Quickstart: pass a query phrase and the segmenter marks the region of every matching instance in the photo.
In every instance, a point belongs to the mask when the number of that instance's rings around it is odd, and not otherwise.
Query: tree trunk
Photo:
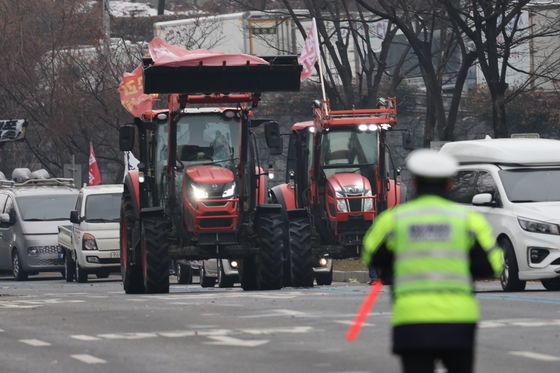
[[[493,121],[494,137],[498,138],[509,137],[506,120],[506,110],[505,93],[505,89],[499,88],[497,91],[491,92],[492,96]]]

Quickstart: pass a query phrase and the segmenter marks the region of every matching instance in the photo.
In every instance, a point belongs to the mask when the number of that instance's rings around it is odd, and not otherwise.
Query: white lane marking
[[[19,342],[30,345],[31,346],[37,347],[50,346],[51,344],[47,342],[36,339],[20,339]]]
[[[76,354],[74,355],[69,355],[73,358],[87,364],[105,364],[107,361],[88,354]]]
[[[97,335],[98,337],[106,339],[116,339],[135,340],[140,339],[153,338],[157,337],[157,333],[141,333],[143,332],[137,333],[131,332],[129,333],[115,333],[101,334]]]
[[[484,328],[494,328],[511,326],[524,327],[532,327],[555,326],[560,326],[560,319],[547,320],[529,319],[523,320],[496,320],[482,321],[479,323],[479,327]]]
[[[310,332],[313,328],[309,326],[300,326],[296,327],[289,327],[281,328],[283,327],[273,328],[249,329],[238,329],[242,333],[254,335],[267,335],[279,333],[291,334],[295,334],[306,333]]]
[[[261,314],[255,315],[251,315],[239,316],[239,318],[249,319],[256,318],[265,318],[283,316],[304,316],[307,314],[304,312],[287,309],[275,309],[273,310],[269,310],[272,312]]]
[[[203,344],[214,345],[234,346],[239,347],[255,347],[263,345],[269,342],[269,340],[244,340],[237,338],[229,336],[209,336],[209,338],[215,341],[213,342],[206,342]]]
[[[179,338],[195,336],[195,331],[178,331],[176,332],[161,332],[157,334],[160,335],[160,336],[168,338]]]
[[[525,357],[537,360],[546,361],[559,361],[560,359],[559,357],[543,354],[533,352],[529,351],[510,351],[509,354],[517,356]]]
[[[77,340],[86,341],[96,341],[101,339],[93,336],[85,335],[71,335],[70,337]]]
[[[350,325],[354,324],[354,321],[348,320],[334,320],[334,322],[339,324],[346,325]],[[361,326],[366,327],[376,326],[374,325],[376,324],[369,323],[365,323]]]
[[[104,299],[108,298],[108,296],[100,295],[89,295],[86,297],[91,298],[100,299]]]
[[[0,332],[5,332],[5,330],[4,329],[0,329]]]
[[[26,300],[8,301],[0,302],[0,308],[14,308],[31,309],[35,308],[49,304],[57,304],[78,303],[82,303],[86,301],[82,300],[66,300],[58,298],[51,299]]]

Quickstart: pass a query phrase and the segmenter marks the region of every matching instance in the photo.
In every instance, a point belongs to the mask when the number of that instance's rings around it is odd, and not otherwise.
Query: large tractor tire
[[[510,240],[505,237],[499,240],[499,245],[503,248],[504,252],[504,269],[500,278],[501,285],[503,290],[507,292],[521,291],[525,290],[526,282],[519,279],[518,274],[519,270],[513,246]]]
[[[284,246],[285,238],[284,219],[280,213],[270,213],[260,215],[260,220],[257,222],[260,247],[259,252],[256,257],[256,277],[259,290],[274,290],[282,288],[284,281]]]
[[[150,217],[142,220],[142,237],[141,242],[142,262],[144,285],[146,293],[169,293],[169,272],[170,258],[168,254],[168,230],[169,224],[163,217],[155,218]]]
[[[139,240],[135,244],[133,241],[133,231],[136,229],[139,233],[140,220],[135,211],[132,198],[129,192],[125,189],[122,199],[121,208],[120,228],[121,268],[121,272],[124,290],[126,294],[136,294],[145,293],[142,270],[139,260],[134,264],[132,258],[140,258],[140,253]]]
[[[245,291],[249,291],[258,290],[257,275],[255,257],[251,257],[245,258],[240,261],[239,273],[241,286]]]
[[[296,287],[312,287],[314,282],[313,262],[313,258],[311,242],[311,226],[308,218],[299,218],[289,222],[289,271],[290,285]]]

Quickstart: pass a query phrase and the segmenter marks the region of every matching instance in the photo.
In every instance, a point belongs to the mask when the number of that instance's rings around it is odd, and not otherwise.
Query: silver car
[[[55,271],[63,273],[64,267],[63,252],[58,245],[58,225],[69,224],[70,211],[75,207],[78,191],[68,179],[44,179],[42,180],[31,180],[21,183],[15,183],[11,181],[0,181],[0,270],[11,270],[15,279],[21,281],[39,272],[50,272]]]

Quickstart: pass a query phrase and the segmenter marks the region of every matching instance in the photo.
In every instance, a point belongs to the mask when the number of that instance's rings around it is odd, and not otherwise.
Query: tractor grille
[[[212,218],[210,219],[201,219],[200,224],[201,228],[218,228],[222,227],[224,228],[229,227],[232,225],[233,219],[231,218]]]
[[[352,212],[358,212],[362,211],[362,199],[356,198],[352,198],[354,199],[347,199],[346,201],[348,202],[349,206],[349,211]],[[363,195],[360,193],[358,194],[347,194],[347,197],[360,197]]]

